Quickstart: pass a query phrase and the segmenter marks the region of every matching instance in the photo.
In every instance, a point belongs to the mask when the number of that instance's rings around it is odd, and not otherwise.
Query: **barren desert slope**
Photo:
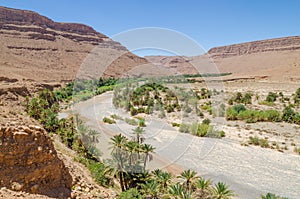
[[[287,82],[294,81],[300,81],[300,36],[291,36],[293,37],[288,37],[257,41],[212,48],[204,55],[192,57],[172,56],[149,56],[144,57],[151,62],[176,69],[179,73],[186,74],[191,72],[206,73],[214,72],[217,70],[211,70],[214,63],[219,72],[224,73],[228,72],[233,74],[229,78],[247,77],[262,78],[273,81],[283,81]]]

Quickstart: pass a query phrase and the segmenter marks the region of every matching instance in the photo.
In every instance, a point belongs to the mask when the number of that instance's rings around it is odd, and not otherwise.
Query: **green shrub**
[[[300,88],[298,88],[295,93],[294,95],[294,99],[293,97],[294,100],[294,102],[297,106],[298,105],[300,104]]]
[[[109,116],[112,117],[110,118],[117,120],[122,120],[124,119],[120,116],[115,114],[113,114]]]
[[[183,133],[189,133],[190,131],[190,125],[188,124],[182,123],[181,125],[180,123],[179,131]]]
[[[138,126],[139,123],[137,123],[139,122],[134,119],[126,118],[125,117],[125,122],[130,125],[134,126]]]
[[[197,136],[202,137],[206,136],[210,128],[210,125],[206,124],[199,124],[198,127],[197,132]]]
[[[259,146],[261,146],[263,148],[267,148],[269,147],[269,143],[267,139],[263,139],[259,138],[256,136],[254,137],[250,136],[249,139],[248,143],[252,145]]]
[[[225,132],[223,131],[219,131],[219,137],[222,137],[220,138],[225,137]]]
[[[107,117],[104,117],[103,120],[104,123],[113,124],[117,123],[116,122],[115,120]]]
[[[109,187],[110,186],[113,184],[113,179],[107,175],[107,172],[108,168],[104,165],[104,163],[99,162],[85,158],[81,157],[78,157],[74,160],[79,162],[88,168],[91,173],[91,175],[96,182],[105,187]]]
[[[191,124],[190,127],[190,131],[193,135],[197,135],[198,129],[198,124],[199,123],[195,122]]]
[[[268,102],[275,102],[278,96],[278,94],[277,93],[269,92],[267,96],[265,101]]]
[[[247,92],[244,96],[242,100],[242,103],[247,104],[251,104],[252,102],[252,94]]]
[[[275,196],[277,195],[270,193],[265,194],[267,195],[261,195],[261,199],[289,199],[287,197]]]
[[[117,198],[118,199],[143,199],[143,198],[138,189],[136,188],[131,188],[121,193]]]
[[[274,102],[262,101],[258,103],[261,105],[272,106],[274,106]]]
[[[145,119],[143,118],[138,118],[138,126],[142,127],[146,127]]]
[[[259,144],[259,139],[256,135],[255,137],[250,136],[249,138],[249,142],[247,143],[258,146]]]
[[[238,105],[234,105],[233,108],[237,113],[239,113],[246,110],[245,106],[242,104],[236,104]]]
[[[271,122],[277,122],[281,121],[281,115],[279,111],[275,110],[243,110],[245,109],[241,107],[244,105],[240,106],[237,105],[233,107],[226,110],[226,119],[231,120],[243,120],[247,122],[247,123],[264,122],[268,121]]]
[[[283,111],[282,120],[286,122],[292,123],[294,122],[294,118],[296,114],[294,110],[293,110],[291,106],[286,106]]]
[[[172,125],[174,127],[180,127],[180,124],[178,123],[173,122]]]
[[[207,118],[203,120],[202,123],[203,124],[207,124],[208,126],[211,122],[211,120]]]
[[[138,110],[133,107],[130,107],[130,112],[131,116],[134,116],[138,114]]]
[[[226,111],[226,119],[229,120],[237,120],[238,114],[238,112],[231,107],[229,107]]]

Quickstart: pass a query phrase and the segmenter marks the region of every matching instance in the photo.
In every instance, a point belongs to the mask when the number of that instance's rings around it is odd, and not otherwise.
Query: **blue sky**
[[[107,35],[111,36],[130,29],[145,27],[158,27],[172,29],[183,33],[194,39],[206,50],[212,47],[257,40],[287,36],[292,36],[299,35],[300,31],[300,0],[188,0],[184,1],[174,0],[153,0],[149,1],[143,0],[108,0],[104,1],[100,0],[50,0],[46,1],[36,0],[2,0],[0,5],[8,7],[31,10],[35,11],[56,21],[65,22],[77,22],[86,24],[91,26],[98,31]]]

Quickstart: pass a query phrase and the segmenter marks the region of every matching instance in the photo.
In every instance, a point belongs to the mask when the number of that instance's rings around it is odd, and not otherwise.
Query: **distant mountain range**
[[[49,82],[58,82],[71,80],[75,78],[78,74],[83,77],[91,77],[99,75],[118,77],[122,76],[129,71],[138,75],[145,75],[150,74],[155,75],[154,71],[160,74],[182,74],[205,73],[228,72],[233,73],[230,78],[235,77],[248,77],[261,78],[279,81],[300,81],[300,37],[296,36],[258,41],[212,48],[204,55],[192,57],[174,56],[150,56],[143,58],[131,53],[123,46],[119,43],[114,41],[90,27],[82,24],[70,23],[63,23],[55,22],[48,18],[40,15],[36,12],[0,7],[0,40],[2,45],[0,47],[0,77],[6,77],[20,79],[31,79],[36,81]]]

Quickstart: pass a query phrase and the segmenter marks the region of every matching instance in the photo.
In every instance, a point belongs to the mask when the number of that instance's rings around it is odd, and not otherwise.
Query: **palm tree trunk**
[[[121,172],[119,174],[120,184],[122,192],[125,191],[124,185],[123,172],[122,171],[118,171]]]
[[[148,158],[148,154],[146,154],[144,162],[144,172],[146,169],[146,163]]]

